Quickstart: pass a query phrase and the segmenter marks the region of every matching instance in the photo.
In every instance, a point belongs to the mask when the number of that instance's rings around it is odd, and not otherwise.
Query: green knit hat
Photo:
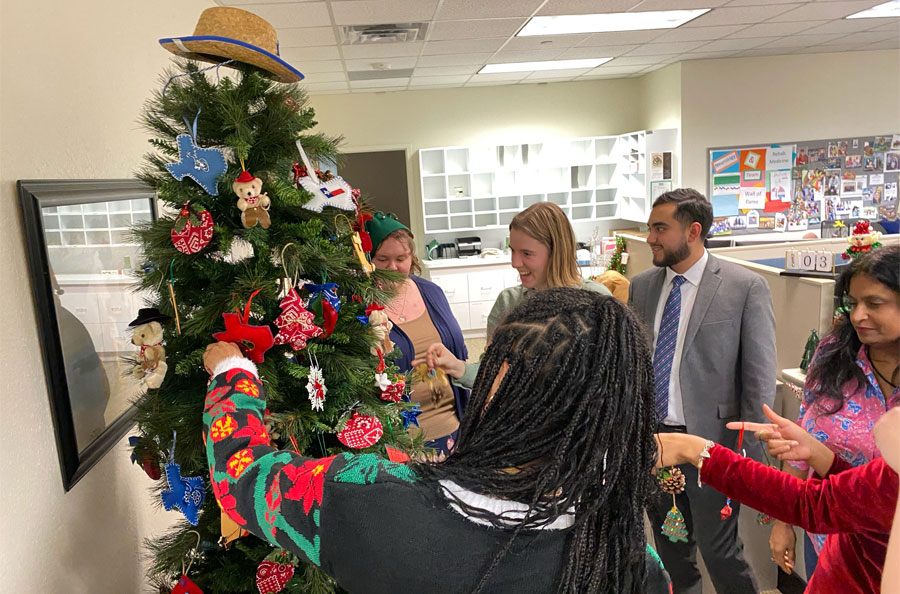
[[[373,257],[380,245],[389,234],[399,229],[405,229],[409,231],[408,227],[399,222],[394,214],[378,211],[373,214],[373,219],[365,222],[365,229],[369,233],[372,244],[372,249],[369,255]]]

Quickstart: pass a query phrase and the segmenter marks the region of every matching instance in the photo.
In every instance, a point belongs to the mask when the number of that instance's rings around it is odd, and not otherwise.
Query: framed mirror
[[[134,357],[137,349],[131,345],[128,325],[143,305],[145,295],[133,292],[135,280],[131,272],[142,264],[141,248],[132,241],[130,229],[133,224],[157,218],[155,191],[138,180],[20,180],[17,185],[36,315],[64,488],[68,491],[130,429],[135,412],[134,402],[143,392],[125,357]]]

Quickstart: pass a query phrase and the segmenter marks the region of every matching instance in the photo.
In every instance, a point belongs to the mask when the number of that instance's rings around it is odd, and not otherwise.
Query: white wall
[[[682,108],[682,64],[679,62],[654,71],[637,79],[638,86],[636,90],[640,107],[641,127],[648,130],[659,129],[674,129],[678,131],[677,147],[681,142]],[[674,154],[674,167],[677,171],[675,179],[682,180],[682,160],[679,154]]]
[[[0,284],[0,301],[3,305],[4,338],[0,343],[0,512],[3,521],[0,543],[0,582],[6,592],[143,592],[142,539],[162,530],[179,515],[158,510],[148,490],[152,483],[129,459],[124,439],[68,493],[63,492],[26,264],[15,183],[19,179],[50,178],[125,178],[140,166],[142,154],[150,148],[136,122],[143,103],[155,87],[170,55],[157,44],[159,38],[191,33],[201,10],[213,4],[206,0],[158,0],[152,3],[108,0],[69,2],[48,0],[10,1],[2,2],[0,91],[0,196],[7,218],[0,241],[3,278]]]
[[[478,144],[532,142],[550,139],[615,134],[641,129],[639,107],[634,100],[637,85],[635,79],[618,79],[566,83],[484,87],[314,96],[311,102],[316,111],[317,131],[346,137],[341,149],[346,152],[379,149],[407,149],[411,228],[420,241],[423,235],[421,192],[419,183],[418,150],[422,148]]]
[[[682,157],[684,184],[706,192],[707,180],[707,149],[712,147],[758,143],[799,141],[900,132],[900,50],[877,51],[692,61],[684,62],[681,67]]]

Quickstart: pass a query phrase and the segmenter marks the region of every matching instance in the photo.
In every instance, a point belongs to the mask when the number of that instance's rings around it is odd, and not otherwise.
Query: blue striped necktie
[[[655,386],[655,411],[659,421],[664,420],[668,415],[669,389],[671,371],[676,347],[681,306],[681,296],[680,287],[685,281],[684,276],[678,275],[672,279],[672,287],[664,306],[655,349],[654,358]]]

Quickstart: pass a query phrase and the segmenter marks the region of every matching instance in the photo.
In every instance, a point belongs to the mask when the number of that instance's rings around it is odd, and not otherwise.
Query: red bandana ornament
[[[171,232],[171,239],[175,248],[180,252],[186,254],[195,254],[204,249],[211,241],[213,234],[213,220],[210,213],[205,209],[198,213],[200,224],[195,226],[190,219],[191,212],[190,207],[190,202],[185,202]],[[177,231],[180,219],[185,217],[186,221],[181,231]]]
[[[269,326],[257,326],[248,324],[251,300],[260,290],[260,288],[253,292],[248,300],[244,310],[243,317],[238,313],[223,313],[226,328],[225,332],[214,333],[212,337],[219,341],[236,343],[244,351],[248,358],[257,363],[263,363],[265,352],[274,345],[274,338]]]
[[[275,324],[280,330],[274,338],[275,345],[289,344],[294,351],[305,349],[308,339],[323,335],[323,330],[313,323],[314,314],[305,309],[303,301],[292,286],[285,298],[281,302],[279,306],[282,310],[281,314],[275,319]]]
[[[347,422],[344,429],[337,434],[338,440],[347,447],[359,449],[373,446],[379,441],[383,434],[383,428],[381,423],[376,416],[359,415],[357,412],[353,412],[352,416]]]
[[[171,593],[172,594],[203,594],[202,590],[186,576],[182,575],[179,579]]]
[[[293,576],[295,567],[291,564],[287,563],[277,563],[273,561],[263,560],[258,566],[256,574],[256,583],[259,590],[260,594],[275,594],[282,591],[285,587],[287,583]]]
[[[381,392],[380,397],[382,400],[390,402],[401,402],[406,386],[404,377],[399,375],[395,375],[392,382]]]

